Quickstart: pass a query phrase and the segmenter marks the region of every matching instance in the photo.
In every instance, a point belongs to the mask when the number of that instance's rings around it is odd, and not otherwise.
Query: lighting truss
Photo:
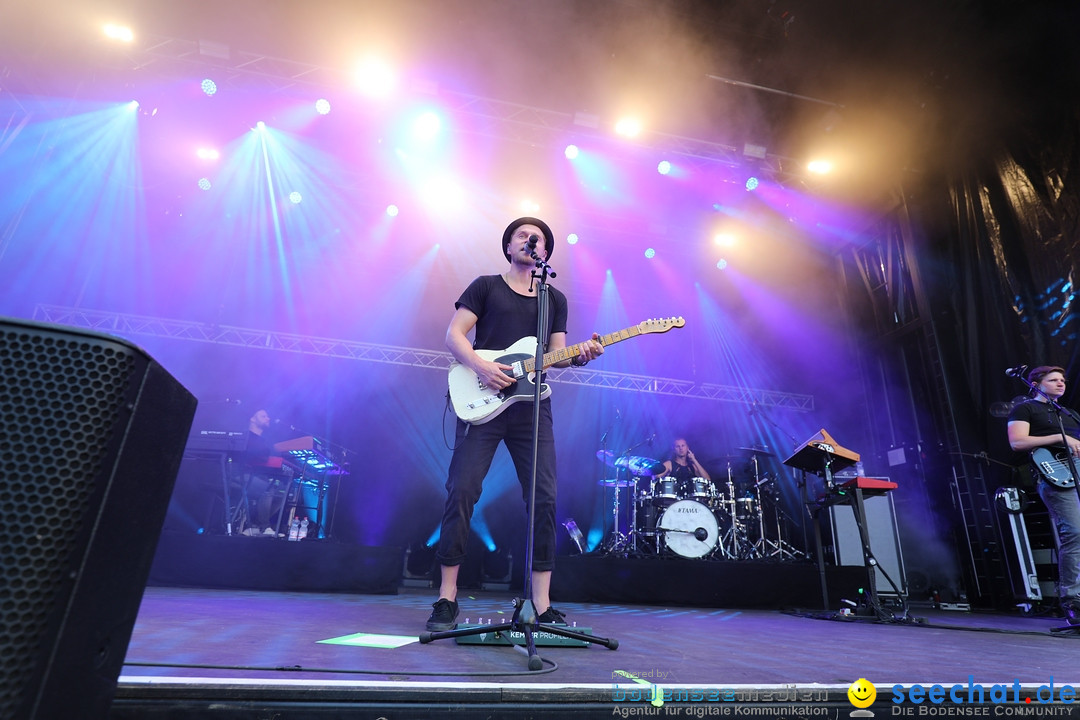
[[[448,370],[453,357],[447,352],[303,335],[299,334],[113,312],[39,304],[35,308],[33,320],[84,328],[121,336],[148,336],[327,357]],[[573,368],[552,368],[548,374],[548,381],[574,385],[661,395],[685,397],[747,405],[754,404],[804,412],[814,411],[814,396],[751,388],[697,383],[692,381],[596,370],[585,371]]]
[[[212,68],[218,86],[258,82],[270,93],[280,93],[297,86],[330,89],[345,87],[350,82],[346,72],[339,69],[239,50],[228,46],[148,34],[137,41],[138,45],[124,48],[123,63],[130,69],[182,77],[189,75],[195,67]],[[574,125],[572,114],[441,89],[437,95],[456,113],[473,121],[473,125],[463,125],[462,129],[472,133],[525,144],[556,147],[572,135],[606,136],[605,131]],[[647,132],[635,143],[684,160],[687,164],[702,166],[717,163],[732,167],[745,167],[747,162],[739,148],[728,144],[656,132]],[[780,156],[770,155],[761,163],[779,176],[803,177],[789,169],[799,166]]]

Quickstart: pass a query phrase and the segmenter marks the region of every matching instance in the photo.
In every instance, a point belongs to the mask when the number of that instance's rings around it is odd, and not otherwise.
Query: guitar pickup
[[[470,409],[474,409],[496,403],[496,404],[502,402],[503,398],[503,393],[499,393],[496,395],[485,396],[467,404],[466,407]]]

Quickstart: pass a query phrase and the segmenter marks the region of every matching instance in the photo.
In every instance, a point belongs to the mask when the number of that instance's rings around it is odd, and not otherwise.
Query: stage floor
[[[864,677],[878,688],[878,707],[888,714],[892,684],[1019,683],[1030,691],[1052,681],[1057,685],[1080,682],[1078,637],[1049,632],[1061,619],[916,608],[910,614],[924,621],[904,624],[819,619],[786,611],[605,604],[556,603],[572,623],[618,641],[620,647],[540,647],[544,669],[530,673],[524,653],[511,647],[463,645],[447,638],[423,645],[417,641],[436,595],[427,588],[402,588],[398,595],[332,594],[149,587],[142,602],[113,707],[113,718],[178,717],[274,717],[266,712],[282,712],[281,717],[433,717],[449,712],[455,717],[608,717],[621,710],[691,714],[690,708],[720,707],[731,692],[753,702],[799,702],[831,707],[845,717],[853,708],[846,697],[849,684]],[[504,623],[512,617],[511,593],[472,591],[461,596],[461,621]],[[687,691],[660,706],[646,701],[657,696],[654,685]],[[324,641],[367,633],[368,645],[330,644]]]

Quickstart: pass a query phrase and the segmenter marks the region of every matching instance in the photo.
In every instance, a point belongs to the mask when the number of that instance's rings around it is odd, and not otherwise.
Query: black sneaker
[[[538,616],[538,623],[550,624],[567,625],[565,614],[557,610],[553,607],[549,607],[548,609]]]
[[[438,632],[452,630],[456,628],[456,619],[458,615],[459,609],[458,603],[441,597],[438,601],[433,604],[433,611],[427,622],[426,627],[427,631]]]
[[[1080,604],[1073,602],[1065,602],[1062,606],[1068,625],[1072,626],[1076,626],[1080,625]]]

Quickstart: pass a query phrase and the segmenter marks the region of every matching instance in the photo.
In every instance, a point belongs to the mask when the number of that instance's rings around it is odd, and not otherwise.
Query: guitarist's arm
[[[1009,422],[1007,429],[1010,446],[1015,451],[1030,451],[1042,447],[1061,446],[1061,438],[1058,434],[1042,436],[1034,436],[1030,434],[1030,423],[1026,421],[1016,420]],[[1080,440],[1067,435],[1069,453],[1075,456],[1080,456]]]
[[[468,338],[468,334],[476,325],[478,318],[473,312],[462,306],[457,309],[450,322],[446,335],[446,343],[447,347],[456,360],[472,370],[485,386],[497,391],[509,386],[515,381],[503,371],[511,370],[510,366],[484,359],[477,354]]]

